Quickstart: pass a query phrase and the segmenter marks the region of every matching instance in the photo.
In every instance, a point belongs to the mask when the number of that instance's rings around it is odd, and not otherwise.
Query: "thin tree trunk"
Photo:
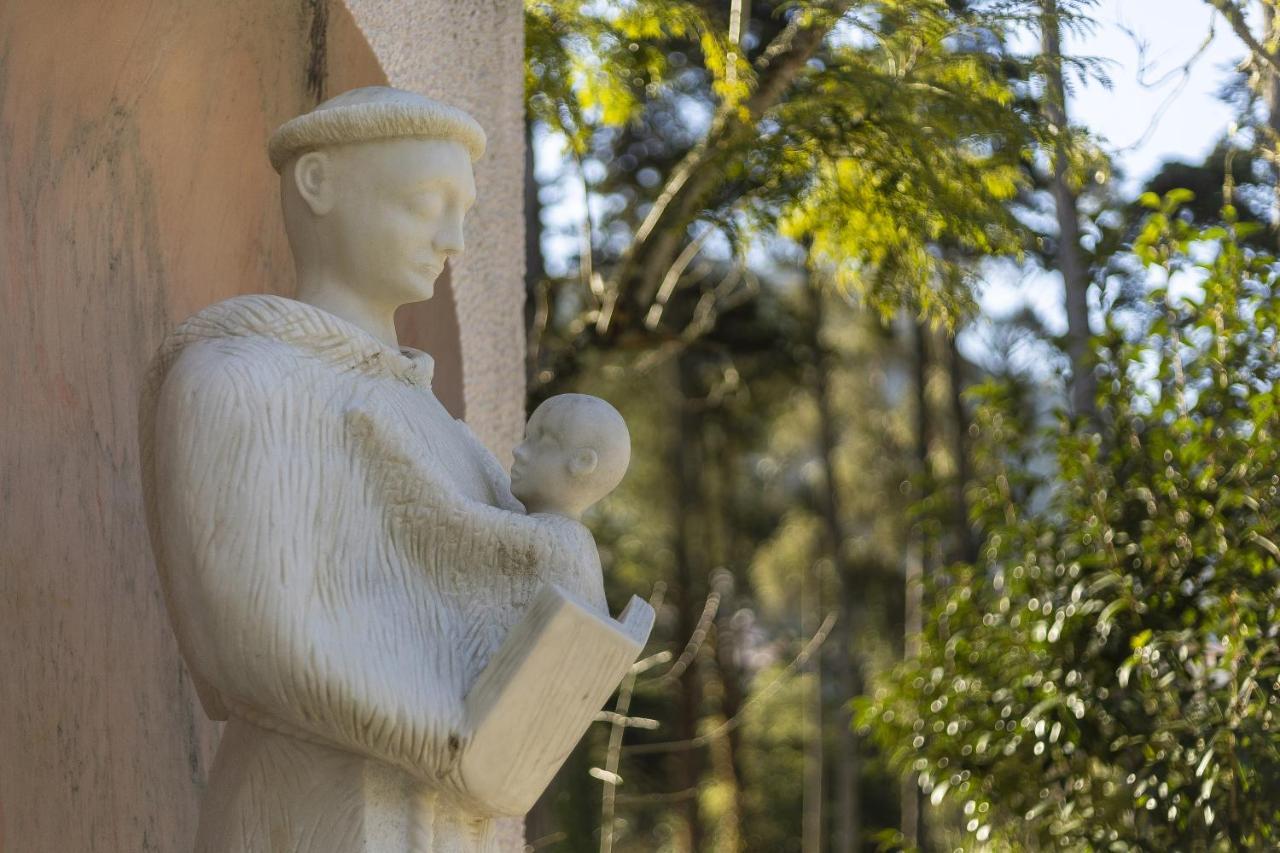
[[[741,47],[748,32],[751,16],[751,0],[731,0],[728,33],[729,40]],[[731,64],[726,70],[726,82],[732,87],[738,83],[737,64]]]
[[[734,460],[731,442],[721,422],[706,431],[704,476],[707,486],[706,503],[709,525],[709,564],[716,566],[712,578],[713,589],[720,601],[715,619],[714,655],[720,715],[723,721],[735,719],[744,701],[738,639],[733,623],[736,579],[730,567],[734,565],[732,550],[733,532],[731,501]],[[745,812],[745,793],[742,786],[741,731],[735,727],[728,734],[711,745],[711,757],[718,781],[730,791],[726,809],[717,822],[715,849],[721,853],[740,853],[746,849],[742,823]]]
[[[1262,93],[1266,104],[1270,151],[1274,166],[1280,173],[1280,74],[1275,67],[1280,59],[1280,51],[1267,50],[1267,46],[1274,44],[1277,24],[1277,8],[1270,2],[1261,2],[1263,39],[1259,40],[1271,61],[1265,63],[1261,57],[1258,61],[1258,71],[1264,83]],[[1272,211],[1272,226],[1280,243],[1280,180],[1276,180]]]
[[[742,825],[743,796],[737,750],[739,740],[734,729],[727,736],[712,739],[708,745],[711,770],[718,784],[730,792],[714,826],[714,852],[719,853],[742,853],[746,850]],[[736,669],[732,662],[734,655],[734,638],[725,618],[719,615],[716,620],[715,643],[715,666],[707,669],[714,674],[714,684],[719,693],[720,707],[715,724],[719,726],[732,719],[741,706],[729,697],[736,694],[730,683],[736,678]],[[717,584],[723,602],[732,592],[729,584]]]
[[[755,556],[755,546],[750,537],[738,533],[750,524],[738,515],[738,506],[733,499],[739,487],[738,476],[743,451],[734,438],[737,433],[722,429],[722,451],[719,458],[719,483],[723,495],[722,506],[724,561],[737,583],[738,571],[750,565]],[[731,641],[730,654],[721,659],[725,672],[725,691],[723,711],[727,718],[736,718],[747,700],[746,679],[742,654],[745,646],[745,639],[732,620],[737,610],[736,606],[722,604],[721,612],[727,617],[726,626]],[[737,799],[736,812],[741,822],[745,850],[749,815],[746,790],[742,783],[745,778],[743,746],[744,732],[742,727],[736,727],[729,732],[735,775],[738,785],[734,792]]]
[[[676,359],[679,388],[679,408],[673,453],[673,462],[676,493],[672,503],[676,584],[677,636],[685,640],[694,636],[701,613],[706,585],[704,568],[694,543],[697,527],[696,515],[703,506],[701,491],[701,455],[698,448],[703,426],[701,400],[703,393],[697,374],[697,354],[686,351]],[[679,708],[677,718],[677,737],[683,741],[697,737],[702,702],[701,668],[695,659],[681,674]],[[688,748],[675,754],[680,791],[697,791],[701,776],[703,751]],[[705,837],[697,794],[683,799],[687,853],[701,853]]]
[[[1073,413],[1090,420],[1095,413],[1096,379],[1089,361],[1090,332],[1088,306],[1089,273],[1081,251],[1078,200],[1069,183],[1070,127],[1068,118],[1061,46],[1061,27],[1058,0],[1041,0],[1041,31],[1046,80],[1044,110],[1055,131],[1052,189],[1059,232],[1056,256],[1058,269],[1063,278],[1065,307],[1068,321],[1067,348],[1072,368],[1071,400]]]
[[[978,546],[969,517],[969,509],[966,492],[971,477],[970,466],[970,450],[968,438],[969,420],[963,397],[964,388],[963,359],[958,347],[956,334],[948,336],[949,397],[954,428],[952,453],[955,461],[955,482],[954,519],[956,550],[954,559],[969,563],[976,562]]]
[[[708,745],[711,772],[718,785],[728,789],[730,793],[714,822],[714,852],[719,853],[743,853],[746,849],[742,823],[744,802],[738,757],[736,752],[739,741],[732,730],[728,736],[713,738]],[[732,647],[732,635],[721,631],[721,622],[718,618],[715,639],[716,653],[715,666],[708,667],[708,682],[720,695],[720,707],[712,722],[717,728],[732,719],[738,709],[727,698],[731,691],[728,683],[735,677],[734,668],[725,664],[731,653],[721,652],[721,644]]]
[[[908,545],[905,563],[904,654],[906,660],[918,658],[920,651],[920,636],[923,626],[923,551],[918,537],[913,535]],[[910,772],[901,781],[900,795],[901,827],[905,850],[918,850],[923,840],[923,804],[917,774]]]
[[[835,570],[839,613],[831,654],[839,704],[831,722],[835,734],[836,786],[834,801],[835,830],[832,848],[833,853],[851,853],[861,848],[860,765],[858,744],[847,705],[859,692],[858,674],[854,654],[857,614],[853,593],[855,578],[843,546],[846,539],[835,462],[838,433],[830,389],[831,357],[822,338],[825,322],[824,296],[815,272],[810,269],[809,278],[811,345],[814,353],[815,375],[815,395],[818,413],[820,455],[824,479],[823,516],[828,552]]]
[[[821,654],[815,654],[804,666],[810,680],[804,703],[804,734],[801,853],[822,853],[823,806],[824,788],[822,681]],[[801,619],[802,633],[805,637],[812,636],[817,629],[822,605],[820,563],[816,558],[810,561],[802,578],[801,599]]]
[[[930,444],[932,437],[932,413],[929,401],[929,376],[931,368],[931,359],[929,344],[929,329],[924,322],[917,320],[914,324],[913,330],[914,360],[913,358],[915,402],[915,461],[918,475],[925,486],[929,485],[924,482],[931,469],[929,458]]]
[[[927,569],[926,562],[927,545],[923,530],[918,526],[910,532],[904,570],[905,595],[904,620],[904,657],[909,660],[919,656],[923,621],[923,584]],[[932,429],[928,389],[930,368],[929,331],[925,323],[917,321],[914,325],[914,379],[916,426],[915,458],[917,477],[924,488],[928,488],[930,468],[929,452]],[[906,849],[922,849],[926,842],[923,801],[917,774],[911,772],[903,779],[900,794],[901,828]]]
[[[851,572],[846,568],[840,573],[844,576],[835,588],[839,596],[839,629],[833,671],[837,686],[837,706],[832,723],[835,729],[836,787],[834,799],[835,815],[835,832],[831,848],[834,853],[853,853],[861,849],[860,781],[861,765],[859,746],[848,703],[861,693],[854,651],[856,641],[854,588],[849,576]]]

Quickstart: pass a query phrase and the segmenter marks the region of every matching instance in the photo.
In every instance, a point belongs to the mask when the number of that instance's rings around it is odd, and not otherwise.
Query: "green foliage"
[[[648,189],[637,191],[628,173],[625,192],[608,195],[609,182],[585,181],[588,195],[597,194],[600,220],[590,223],[595,260],[582,259],[607,279],[629,240],[641,242],[639,223],[658,196],[678,197],[680,214],[664,225],[679,244],[710,226],[720,231],[740,259],[751,239],[767,244],[779,236],[812,238],[815,252],[833,270],[836,283],[888,317],[902,305],[948,322],[972,307],[967,276],[951,274],[960,256],[1016,254],[1025,242],[1008,204],[1019,191],[1040,130],[1040,114],[1017,97],[1015,70],[1022,66],[1006,46],[1011,28],[1035,13],[1032,3],[963,4],[932,0],[756,3],[753,32],[779,34],[790,21],[823,21],[825,37],[814,58],[783,74],[777,67],[786,45],[729,41],[723,21],[713,19],[715,5],[683,0],[635,0],[620,4],[532,0],[526,3],[527,85],[531,115],[563,140],[580,165],[589,160],[608,169],[636,158],[633,152],[649,133],[660,137],[664,156]],[[690,150],[707,154],[694,176],[682,175],[675,165]],[[666,267],[647,271],[639,292],[655,292]],[[585,307],[608,299],[599,286],[596,293],[564,298]],[[710,117],[708,130],[688,125],[701,108]]]
[[[870,3],[850,20],[859,38],[832,47],[821,72],[806,76],[779,111],[776,124],[748,164],[765,176],[755,210],[780,218],[784,234],[812,236],[815,253],[830,262],[839,286],[858,295],[888,318],[903,304],[936,318],[953,319],[971,308],[965,277],[944,274],[955,251],[979,255],[1017,254],[1023,239],[1007,205],[1023,185],[1023,172],[1035,134],[1036,114],[1020,110],[1004,65],[1008,58],[999,42],[965,41],[972,23],[955,17],[946,4],[931,2]]]
[[[1038,437],[1027,408],[1000,385],[981,390],[977,458],[985,480],[970,496],[986,541],[978,564],[953,566],[934,579],[921,656],[883,678],[873,700],[860,703],[859,719],[902,770],[915,769],[934,802],[955,802],[975,840],[1009,845],[1084,850],[1269,850],[1280,844],[1280,617],[1277,613],[1280,429],[1280,296],[1274,259],[1243,246],[1247,230],[1228,208],[1223,225],[1194,226],[1177,212],[1183,195],[1142,198],[1150,211],[1133,250],[1146,267],[1159,309],[1123,329],[1115,320],[1096,344],[1101,376],[1097,421],[1091,426],[1063,424]]]
[[[584,3],[579,0],[528,0],[525,5],[526,31],[526,98],[535,117],[561,133],[579,155],[586,153],[595,133],[625,125],[636,117],[646,99],[653,100],[670,90],[680,66],[671,63],[669,53],[673,43],[691,42],[699,45],[717,97],[736,103],[744,94],[752,74],[739,49],[714,27],[698,4],[673,0],[636,0],[621,4]]]
[[[928,835],[953,847],[1221,850],[1279,847],[1280,756],[1276,745],[1278,540],[1276,517],[1277,307],[1273,261],[1258,251],[1272,238],[1235,219],[1204,228],[1221,205],[1204,192],[1193,222],[1181,195],[1144,196],[1140,215],[1116,197],[1106,155],[1085,129],[1051,127],[1037,102],[1050,59],[1016,55],[1013,32],[1037,30],[1041,0],[755,0],[740,44],[729,38],[727,3],[698,0],[527,0],[528,95],[535,140],[563,140],[567,167],[549,191],[585,192],[581,221],[549,225],[547,245],[575,245],[531,291],[540,301],[538,389],[562,382],[617,400],[634,429],[637,462],[623,487],[591,515],[613,600],[662,582],[670,588],[653,647],[681,653],[691,620],[713,588],[727,597],[680,687],[655,677],[639,685],[632,714],[660,721],[660,729],[627,732],[615,850],[688,849],[683,832],[702,822],[701,849],[798,849],[806,674],[764,692],[803,639],[815,598],[830,606],[841,581],[828,551],[807,310],[786,272],[803,241],[811,267],[837,283],[823,336],[838,432],[831,450],[844,527],[838,553],[856,578],[861,633],[848,649],[866,674],[888,669],[902,652],[901,558],[910,539],[933,562],[947,554],[981,554],[977,564],[941,570],[931,579],[921,657],[883,676],[858,717],[882,749],[862,751],[864,838],[897,821],[891,772],[915,771],[934,801]],[[936,400],[943,361],[958,366],[946,390],[968,382],[966,363],[927,356],[920,415],[904,390],[913,360],[877,324],[886,317],[953,321],[972,309],[971,274],[983,258],[1031,254],[1047,267],[1057,262],[1056,228],[1037,234],[1059,134],[1066,134],[1067,182],[1079,195],[1085,257],[1112,317],[1095,350],[1101,379],[1096,421],[1044,431],[1031,389],[990,383],[977,390],[976,434],[962,406]],[[564,850],[591,850],[599,798],[565,794],[576,823]],[[645,748],[715,729],[753,696],[733,735],[690,750]],[[1058,0],[1065,29],[1086,30],[1091,0]],[[966,493],[977,541],[969,541],[957,485],[974,471],[978,485]],[[827,726],[848,692],[823,678]],[[1067,85],[1099,67],[1067,56]],[[1255,174],[1227,158],[1226,175]],[[604,748],[598,734],[582,761]]]

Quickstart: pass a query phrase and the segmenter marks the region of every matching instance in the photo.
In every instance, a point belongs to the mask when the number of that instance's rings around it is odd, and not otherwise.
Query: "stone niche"
[[[149,549],[138,474],[136,402],[147,361],[171,325],[206,305],[242,293],[292,294],[293,274],[264,141],[280,122],[347,88],[383,83],[423,92],[469,110],[488,131],[488,154],[475,166],[480,200],[468,221],[466,256],[438,284],[435,300],[398,316],[402,341],[436,356],[435,392],[504,462],[523,425],[522,12],[518,2],[439,0],[146,0],[11,0],[0,8],[0,534],[0,853],[180,851],[192,848],[200,797],[220,732],[202,713],[170,633]]]

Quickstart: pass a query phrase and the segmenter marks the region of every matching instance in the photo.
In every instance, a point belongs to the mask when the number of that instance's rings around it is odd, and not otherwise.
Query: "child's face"
[[[567,500],[572,499],[577,486],[572,475],[571,465],[576,448],[572,446],[570,407],[543,405],[536,410],[527,423],[524,440],[514,451],[514,462],[511,472],[512,493],[530,512],[555,511]]]

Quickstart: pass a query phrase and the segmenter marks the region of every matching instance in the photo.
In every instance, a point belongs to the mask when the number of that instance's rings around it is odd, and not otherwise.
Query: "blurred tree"
[[[649,496],[673,508],[662,537],[645,534],[646,582],[670,580],[672,619],[662,626],[676,653],[699,622],[705,595],[725,552],[713,540],[737,542],[730,573],[739,573],[794,513],[797,497],[824,534],[800,552],[844,617],[825,664],[841,675],[818,694],[829,726],[819,732],[839,793],[816,831],[842,851],[860,849],[859,753],[843,706],[855,691],[853,618],[879,600],[901,600],[894,537],[867,541],[896,528],[879,520],[902,477],[898,439],[864,435],[871,412],[892,411],[885,373],[867,367],[884,356],[887,338],[870,330],[903,307],[934,322],[953,318],[969,306],[969,277],[947,273],[952,263],[940,244],[977,254],[1018,251],[1022,239],[1010,210],[1039,113],[1013,97],[1004,38],[1015,15],[1004,3],[886,2],[686,2],[639,0],[618,6],[564,1],[526,3],[532,140],[562,139],[570,170],[548,189],[580,193],[584,213],[574,239],[576,263],[538,275],[543,259],[530,249],[531,384],[533,397],[586,384],[587,368],[677,377],[649,400],[672,402],[674,441],[648,445],[668,461],[667,476]],[[728,812],[710,795],[686,793],[707,778],[763,783],[750,746],[734,736],[710,751],[674,750],[666,766],[678,788],[642,785],[685,814],[681,823],[654,823],[689,850],[757,838],[784,813],[740,791]],[[693,740],[709,720],[734,719],[760,677],[758,666],[734,672],[738,636],[721,613],[714,620],[707,641],[680,671],[678,712],[639,685],[636,700],[655,718],[680,722],[654,740]],[[823,278],[875,310],[856,314],[861,396],[843,400],[851,350],[828,353],[834,328],[812,335],[812,307],[764,292],[778,286],[776,270],[748,268],[748,246],[767,247],[782,233],[810,238]],[[805,434],[802,457],[807,485],[782,507],[723,514],[709,511],[713,487],[758,498],[760,473],[749,462],[791,401],[789,382],[818,391],[802,408],[822,414]],[[813,631],[792,615],[767,620],[771,637]],[[704,817],[736,815],[741,830],[707,833]],[[843,471],[846,447],[866,445],[858,477]],[[618,801],[645,811],[645,794],[624,792]],[[536,222],[541,190],[531,185],[527,199]],[[604,518],[595,523],[602,544],[611,536]],[[622,839],[647,830],[636,825],[620,830]],[[865,471],[885,480],[869,490]],[[836,300],[842,326],[851,313]],[[642,424],[665,407],[648,406]],[[745,586],[757,607],[760,589]]]
[[[1015,98],[1002,65],[1014,61],[1003,41],[1014,19],[1008,2],[957,4],[928,0],[721,3],[638,0],[621,6],[532,0],[527,4],[530,106],[539,126],[565,140],[587,197],[576,274],[549,287],[552,307],[534,333],[541,339],[535,384],[570,381],[579,355],[589,346],[643,348],[705,334],[725,300],[742,295],[732,286],[710,295],[691,325],[677,325],[664,309],[674,291],[689,284],[683,274],[701,252],[744,264],[750,236],[757,246],[782,230],[812,235],[815,252],[831,264],[834,281],[889,316],[902,304],[934,318],[952,317],[969,303],[966,278],[934,274],[947,263],[931,246],[945,241],[982,253],[1017,251],[1020,239],[1006,203],[1016,192],[1036,115]]]
[[[1248,11],[1255,4],[1241,0],[1205,0],[1221,13],[1233,32],[1249,52],[1249,60],[1245,67],[1249,89],[1261,106],[1261,120],[1254,120],[1247,113],[1247,125],[1257,129],[1259,147],[1264,150],[1273,170],[1280,167],[1280,43],[1276,40],[1280,32],[1280,9],[1273,0],[1263,0],[1256,4],[1260,13],[1256,27],[1250,24]],[[1280,181],[1274,181],[1271,211],[1271,223],[1274,231],[1280,232]]]
[[[1034,407],[1009,384],[989,384],[983,392],[977,457],[983,476],[977,512],[986,541],[977,565],[959,564],[938,574],[919,658],[901,665],[860,709],[860,719],[901,769],[919,771],[934,803],[955,802],[966,831],[975,842],[1079,850],[1247,850],[1275,848],[1280,820],[1280,753],[1275,706],[1280,702],[1280,618],[1274,593],[1280,574],[1276,507],[1280,293],[1275,260],[1245,245],[1251,226],[1237,223],[1230,207],[1221,225],[1196,225],[1177,212],[1187,193],[1143,199],[1151,209],[1133,250],[1159,288],[1151,295],[1163,308],[1126,327],[1112,323],[1097,344],[1102,373],[1094,431],[1067,424],[1041,437],[1032,426]],[[1056,460],[1056,471],[1036,470],[1046,444]]]
[[[1073,413],[1084,418],[1092,418],[1097,385],[1092,366],[1087,362],[1090,337],[1088,290],[1090,278],[1080,243],[1080,215],[1077,193],[1071,174],[1071,130],[1067,109],[1067,92],[1061,43],[1063,24],[1058,0],[1041,0],[1040,26],[1042,49],[1042,71],[1045,81],[1043,105],[1053,138],[1051,186],[1058,229],[1055,256],[1056,266],[1063,279],[1065,311],[1068,325],[1066,349],[1072,365],[1071,400]]]
[[[815,712],[827,723],[810,742],[827,771],[810,784],[823,811],[808,832],[822,849],[862,849],[867,838],[895,823],[924,848],[914,788],[898,798],[892,787],[857,780],[886,777],[875,752],[860,750],[842,725],[842,704],[856,692],[858,666],[870,675],[916,647],[937,664],[938,612],[911,578],[941,572],[928,586],[949,606],[957,595],[953,562],[990,566],[1002,560],[1011,575],[1014,521],[991,515],[997,461],[1007,467],[1001,512],[1016,507],[1039,524],[1084,524],[1048,495],[1077,486],[1083,463],[1059,471],[1046,462],[1067,451],[1022,440],[1014,447],[993,447],[992,408],[972,416],[963,401],[977,371],[956,347],[955,329],[972,306],[971,289],[984,258],[1027,252],[1047,269],[1062,269],[1070,323],[1067,336],[1051,342],[1070,357],[1075,413],[1087,413],[1096,398],[1102,443],[1120,440],[1107,419],[1119,403],[1094,381],[1088,334],[1089,287],[1104,312],[1128,306],[1128,330],[1154,327],[1165,314],[1139,299],[1152,272],[1126,250],[1139,221],[1113,196],[1109,162],[1083,128],[1072,127],[1065,112],[1073,74],[1096,72],[1087,60],[1062,55],[1061,33],[1087,25],[1090,0],[630,0],[619,4],[534,0],[527,3],[531,140],[545,151],[558,139],[569,167],[547,185],[528,187],[535,221],[541,198],[570,193],[581,201],[559,207],[560,223],[530,244],[531,393],[536,397],[571,387],[623,399],[636,426],[643,472],[593,519],[613,585],[671,584],[658,641],[684,663],[639,681],[635,713],[662,721],[662,729],[627,737],[618,792],[617,850],[796,850],[803,748],[800,696],[816,697]],[[821,664],[773,693],[766,689],[823,614],[810,612],[807,625],[795,593],[803,589],[842,613]],[[557,800],[572,815],[572,850],[593,849],[581,789]],[[1022,408],[1003,413],[1000,429],[1008,431],[1015,414],[1035,424],[1044,399],[1021,383],[1004,392]],[[1190,177],[1213,187],[1216,173],[1259,177],[1225,155]],[[783,238],[809,242],[811,275],[798,283]],[[1014,31],[1039,33],[1042,51],[1030,58],[1009,48]],[[997,331],[1007,341],[1048,337],[1030,323]],[[1018,780],[1025,792],[1044,790],[1030,761]],[[1261,238],[1234,228],[1235,247],[1256,249]],[[1221,206],[1204,197],[1196,221],[1204,225]],[[1131,341],[1124,352],[1149,363],[1156,357]],[[997,344],[990,361],[1001,371],[1012,363]],[[571,242],[562,229],[566,206],[583,214],[569,224]],[[941,787],[936,769],[923,768],[935,794]],[[984,587],[980,575],[965,575],[976,596]],[[1118,452],[1094,467],[1126,463]]]
[[[813,392],[817,421],[817,459],[821,472],[821,487],[817,502],[825,533],[825,553],[833,568],[835,604],[838,616],[832,651],[834,680],[839,696],[852,698],[861,692],[855,645],[859,612],[856,599],[859,578],[845,547],[849,537],[845,528],[846,517],[836,472],[836,455],[843,426],[837,419],[832,390],[834,359],[824,338],[827,328],[824,287],[811,269],[806,279],[809,298],[809,344],[813,359]],[[831,847],[833,853],[851,853],[861,844],[860,756],[853,726],[846,706],[841,705],[831,725],[836,734],[836,782],[833,803],[836,824]]]

